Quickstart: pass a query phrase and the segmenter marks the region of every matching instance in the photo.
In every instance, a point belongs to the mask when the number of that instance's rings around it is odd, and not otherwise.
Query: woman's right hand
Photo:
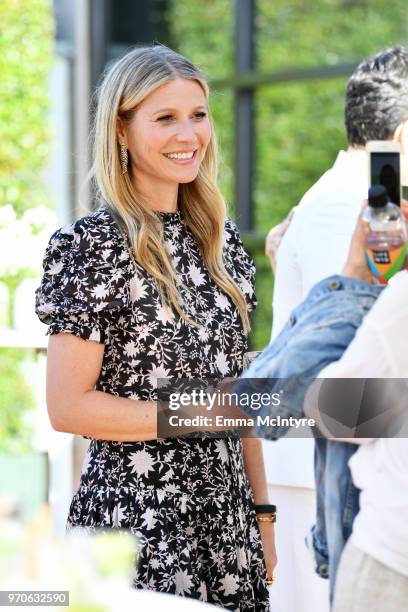
[[[368,265],[365,250],[365,243],[368,230],[367,224],[363,221],[362,216],[366,205],[366,202],[358,219],[352,238],[346,263],[341,274],[371,283],[373,278]],[[408,220],[408,200],[401,200],[401,209],[406,219]]]

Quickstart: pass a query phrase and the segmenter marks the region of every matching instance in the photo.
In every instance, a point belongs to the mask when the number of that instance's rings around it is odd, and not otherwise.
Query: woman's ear
[[[119,117],[117,119],[117,136],[120,144],[124,144],[128,149],[127,136],[124,121]]]

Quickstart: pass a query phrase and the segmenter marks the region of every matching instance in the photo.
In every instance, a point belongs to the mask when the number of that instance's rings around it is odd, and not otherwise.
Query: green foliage
[[[29,208],[50,203],[41,175],[49,152],[48,116],[48,80],[53,54],[53,25],[51,0],[0,0],[0,94],[1,98],[0,113],[0,207],[11,203],[19,215]],[[20,452],[29,448],[30,430],[25,419],[28,410],[33,407],[32,395],[20,368],[24,355],[21,350],[1,349],[0,356],[0,450]],[[17,248],[24,248],[24,243]]]
[[[255,204],[257,229],[265,232],[279,221],[321,174],[331,166],[340,148],[347,147],[343,122],[343,113],[346,78],[330,79],[263,87],[256,94],[256,132],[257,138]],[[312,67],[358,61],[384,47],[405,41],[407,31],[406,0],[393,0],[388,3],[383,0],[320,0],[316,2],[295,0],[271,2],[267,0],[257,0],[258,9],[256,45],[259,71],[276,72],[289,67]]]
[[[233,94],[229,91],[215,91],[211,98],[211,109],[216,130],[216,134],[219,145],[219,184],[223,194],[228,204],[228,214],[233,218],[235,214],[234,197],[234,150],[233,146],[234,138],[234,101]]]
[[[234,71],[234,47],[233,32],[234,24],[233,20],[232,3],[228,0],[208,0],[204,2],[180,0],[171,0],[168,18],[171,29],[171,43],[173,47],[184,54],[200,68],[208,80],[212,80],[229,76]],[[216,127],[217,138],[220,145],[220,186],[227,201],[232,211],[234,210],[233,193],[233,170],[234,102],[232,92],[225,90],[214,92],[211,97],[210,104]]]
[[[263,249],[251,250],[251,256],[253,257],[257,272],[256,277],[256,293],[258,305],[255,311],[250,338],[250,346],[251,350],[262,350],[269,343],[271,332],[271,310],[273,287],[273,278],[269,258],[264,254]]]
[[[232,73],[234,68],[234,42],[233,38],[234,20],[232,8],[233,3],[229,0],[205,0],[205,2],[180,0],[172,0],[170,12],[168,18],[171,29],[171,39],[173,46],[201,68],[206,76],[211,79],[226,77]]]
[[[1,25],[0,30],[0,87],[2,103],[0,107],[0,141],[2,145],[0,151],[0,205],[13,204],[16,211],[20,213],[30,207],[46,203],[48,196],[41,179],[41,173],[49,152],[48,143],[47,113],[48,109],[48,93],[47,80],[52,60],[53,30],[51,0],[0,0]]]
[[[0,353],[0,452],[11,452],[20,453],[30,449],[30,440],[32,433],[31,429],[26,419],[28,411],[35,407],[31,391],[24,377],[21,367],[26,354],[22,349],[1,348]]]
[[[347,146],[343,124],[343,109],[346,78],[329,79],[259,87],[255,99],[256,123],[256,167],[254,188],[255,228],[265,235],[270,227],[279,222],[323,172],[331,166],[339,150]],[[257,0],[256,33],[257,70],[274,73],[289,68],[313,67],[358,61],[384,47],[405,42],[408,26],[405,0]],[[209,0],[205,2],[172,0],[172,45],[200,66],[211,80],[231,76],[233,72],[234,24],[233,3],[228,0]],[[232,92],[222,91],[214,94],[211,104],[222,153],[220,184],[233,212],[234,105]],[[271,323],[271,297],[273,281],[270,269],[261,246],[252,250],[257,266],[257,292],[259,304],[254,320],[252,346],[253,350],[262,349],[269,340]]]
[[[362,58],[383,47],[405,42],[407,30],[406,0],[277,0],[273,2],[269,0],[257,0],[257,33],[256,48],[259,68],[263,71],[275,71],[294,66],[300,67],[336,64]]]
[[[254,197],[255,203],[255,223],[257,229],[266,232],[284,218],[291,207],[298,203],[302,196],[323,172],[331,166],[339,150],[347,147],[343,124],[343,114],[345,82],[342,78],[328,81],[315,81],[289,84],[262,88],[257,92],[255,105],[256,113],[256,172]]]

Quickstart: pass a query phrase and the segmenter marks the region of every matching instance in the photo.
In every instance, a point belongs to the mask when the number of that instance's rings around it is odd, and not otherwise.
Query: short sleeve
[[[245,249],[240,236],[239,231],[235,224],[228,218],[225,223],[224,240],[224,259],[227,270],[240,287],[245,297],[248,307],[248,311],[251,312],[256,308],[257,302],[255,292],[255,279],[256,271],[254,263],[252,259]]]
[[[84,339],[104,343],[108,342],[110,325],[125,310],[129,307],[129,288],[131,264],[130,254],[126,246],[124,239],[108,211],[100,210],[56,231],[50,239],[43,262],[44,273],[41,284],[36,291],[36,312],[40,320],[48,326],[48,335],[64,332],[73,334]]]

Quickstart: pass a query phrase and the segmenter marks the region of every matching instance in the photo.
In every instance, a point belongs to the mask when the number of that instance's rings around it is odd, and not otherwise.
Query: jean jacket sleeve
[[[332,276],[315,285],[303,303],[293,311],[281,333],[251,365],[235,387],[239,398],[243,393],[250,397],[254,393],[279,394],[280,402],[272,402],[258,410],[256,416],[257,424],[265,416],[286,418],[293,417],[298,418],[304,416],[303,407],[305,395],[310,385],[324,367],[339,359],[353,338],[364,317],[369,311],[381,291],[381,287],[376,287],[364,282],[340,276]],[[277,439],[288,431],[288,426],[263,424],[256,427],[256,435],[270,439]],[[241,409],[252,417],[255,416],[249,400],[247,407],[242,404]]]

